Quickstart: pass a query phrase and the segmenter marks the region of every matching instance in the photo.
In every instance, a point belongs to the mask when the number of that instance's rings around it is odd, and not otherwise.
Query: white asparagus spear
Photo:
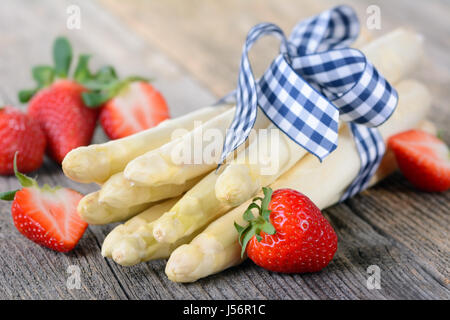
[[[225,167],[215,186],[217,198],[221,201],[233,206],[237,206],[251,197],[262,187],[270,184],[293,166],[296,162],[307,154],[306,150],[302,148],[280,131],[277,138],[272,143],[264,142],[264,136],[253,141],[247,149],[244,157],[242,152]],[[402,29],[398,29],[363,46],[361,50],[367,57],[387,79],[394,83],[405,77],[418,63],[422,55],[422,37],[413,32]],[[274,150],[267,148],[266,157],[261,150],[264,145],[271,145]],[[276,128],[272,124],[269,128]],[[266,135],[267,141],[270,135]]]
[[[260,130],[247,149],[240,151],[236,159],[232,161],[218,177],[213,173],[203,180],[191,190],[183,196],[178,203],[154,223],[153,234],[157,242],[172,243],[184,236],[188,235],[228,211],[231,207],[239,205],[256,194],[261,187],[271,184],[280,176],[294,165],[300,159],[308,153],[272,125],[273,130],[268,132]],[[374,47],[370,50],[366,50],[368,55],[375,50],[383,50],[396,45],[390,41],[379,41],[380,45]],[[212,192],[212,185],[215,185],[215,193]]]
[[[96,144],[77,148],[68,153],[64,159],[62,165],[63,170],[66,176],[73,180],[84,183],[88,183],[95,182],[100,184],[104,182],[112,175],[123,170],[129,161],[153,149],[157,148],[171,140],[172,132],[176,129],[180,128],[188,130],[193,130],[195,121],[206,121],[230,109],[230,105],[205,107],[177,118],[167,120],[162,122],[157,126],[125,138],[110,141],[103,144]]]
[[[242,214],[248,206],[251,201],[249,200],[212,223],[189,244],[178,247],[171,255],[166,267],[166,273],[170,280],[178,282],[191,282],[203,277],[216,273],[242,262],[237,233],[232,223],[243,224]],[[338,148],[321,163],[312,155],[308,155],[301,160],[292,168],[271,185],[274,190],[280,188],[293,188],[307,195],[321,210],[339,201],[340,197],[356,176],[360,167],[359,157],[352,137],[346,125],[340,131]],[[395,114],[379,128],[384,139],[394,134],[417,126],[428,110],[431,102],[430,96],[427,89],[416,81],[407,80],[399,84],[397,88],[401,98]],[[374,183],[384,175],[390,173],[394,165],[384,162],[378,173],[370,183]],[[388,157],[387,161],[392,161],[393,157]]]
[[[152,259],[167,258],[172,251],[181,244],[187,243],[195,237],[200,231],[205,226],[215,218],[229,210],[230,208],[214,201],[215,198],[214,189],[210,186],[215,184],[216,174],[211,172],[181,198],[172,199],[161,204],[152,207],[143,213],[136,216],[123,225],[118,226],[108,235],[103,245],[102,254],[108,257],[112,257],[114,261],[122,265],[131,265]],[[156,224],[161,220],[177,221],[179,224],[171,225],[175,230],[169,230],[169,236],[172,236],[172,241],[163,243],[158,241],[153,236]],[[150,221],[141,218],[149,214],[145,213],[155,211],[159,211],[159,217]],[[185,212],[186,210],[192,214],[182,216],[180,221],[171,218],[176,218],[178,212]],[[210,215],[205,215],[206,211]],[[215,212],[215,214],[210,214],[210,212]]]
[[[413,31],[402,28],[399,28],[370,42],[361,49],[368,59],[377,69],[391,84],[395,84],[409,74],[416,68],[423,56],[423,36]]]
[[[179,240],[173,244],[163,244],[158,242],[153,238],[152,233],[153,222],[174,205],[178,198],[174,198],[152,207],[134,217],[124,224],[119,225],[111,231],[105,239],[102,248],[102,256],[111,258],[117,263],[124,266],[130,266],[145,261],[157,259],[167,258],[174,249],[180,245],[191,241],[194,236],[198,234],[200,230],[188,237]]]
[[[187,181],[183,184],[176,185],[174,184],[164,185],[156,187],[138,186],[129,181],[124,177],[123,172],[119,172],[109,178],[101,187],[98,200],[100,202],[116,208],[124,208],[140,204],[153,202],[178,196],[190,189],[201,180],[202,176],[196,177]]]
[[[153,206],[130,219],[126,223],[116,226],[107,236],[104,240],[102,247],[102,255],[105,257],[113,257],[113,252],[116,250],[114,256],[120,261],[128,261],[138,259],[135,257],[140,256],[134,249],[126,250],[125,254],[120,253],[124,250],[117,250],[115,249],[124,246],[120,246],[120,242],[129,235],[136,233],[145,226],[158,218],[169,208],[174,204],[177,198],[173,198],[165,201],[160,204]]]
[[[231,207],[225,203],[220,201],[216,198],[213,186],[216,182],[218,174],[214,171],[209,174],[190,190],[171,208],[158,219],[154,222],[153,235],[158,242],[165,243],[174,243],[180,239],[191,234],[231,209]]]
[[[76,210],[83,220],[90,224],[97,225],[101,224],[105,224],[122,221],[127,219],[150,207],[154,203],[145,203],[123,208],[116,208],[104,203],[99,203],[99,191],[96,191],[85,196],[81,199]]]
[[[147,186],[157,186],[165,184],[182,184],[187,180],[203,174],[215,168],[217,164],[222,151],[223,141],[227,129],[232,121],[235,109],[233,108],[199,126],[187,134],[143,155],[138,157],[130,162],[126,167],[124,171],[125,177],[138,185]],[[269,121],[263,113],[259,112],[254,128],[255,130],[269,126]],[[202,140],[207,137],[212,138],[212,142],[206,142]],[[208,161],[205,161],[205,157],[209,157]],[[212,151],[212,155],[208,151]]]

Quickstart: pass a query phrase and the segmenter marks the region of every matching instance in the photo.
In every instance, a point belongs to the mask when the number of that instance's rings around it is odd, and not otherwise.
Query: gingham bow
[[[236,98],[236,111],[232,124],[227,132],[220,163],[233,151],[247,139],[255,122],[258,106],[276,126],[301,146],[322,160],[338,146],[338,118],[349,123],[361,160],[361,168],[359,174],[343,196],[342,200],[347,198],[362,190],[377,168],[385,150],[384,143],[376,127],[388,119],[395,109],[398,99],[396,91],[378,72],[359,50],[347,48],[357,37],[359,30],[359,22],[353,9],[347,6],[339,6],[299,23],[294,29],[288,41],[279,26],[268,23],[261,23],[252,28],[248,34],[242,53]],[[248,57],[248,52],[253,44],[261,37],[269,34],[278,37],[281,41],[280,53],[274,60],[257,83],[254,78]]]

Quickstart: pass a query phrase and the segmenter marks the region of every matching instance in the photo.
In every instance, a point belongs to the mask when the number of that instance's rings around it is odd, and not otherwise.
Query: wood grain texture
[[[100,248],[102,241],[114,225],[90,226],[77,248],[69,254],[59,254],[38,246],[24,238],[13,226],[8,203],[0,202],[0,298],[7,299],[449,299],[449,240],[448,233],[450,193],[434,194],[416,192],[400,175],[396,174],[370,190],[324,212],[338,234],[339,249],[332,263],[323,272],[301,275],[287,275],[268,272],[247,261],[242,265],[190,284],[171,283],[164,274],[165,261],[155,261],[131,267],[123,267],[101,257]],[[179,115],[207,104],[234,87],[242,43],[249,28],[258,21],[274,21],[288,31],[299,19],[318,12],[336,3],[332,1],[253,1],[166,1],[122,1],[102,0],[98,2],[76,1],[11,1],[2,1],[0,13],[0,40],[3,45],[0,51],[0,101],[17,105],[16,91],[32,85],[30,70],[32,65],[50,61],[50,45],[56,35],[63,34],[69,36],[77,52],[92,52],[94,65],[109,63],[117,66],[121,75],[138,74],[156,79],[155,84],[167,98],[173,114]],[[383,17],[383,32],[400,24],[410,25],[424,33],[430,44],[425,65],[417,71],[417,77],[427,81],[435,98],[433,118],[442,129],[447,129],[450,117],[448,107],[449,63],[446,58],[449,49],[448,6],[439,1],[429,1],[423,10],[402,0],[393,2],[370,1],[381,6]],[[65,178],[57,165],[48,160],[38,173],[40,183],[59,184],[87,193],[95,190],[98,186],[77,184]],[[269,40],[260,44],[251,52],[257,70],[262,70],[276,51],[277,42]],[[67,30],[66,25],[66,8],[71,3],[81,7],[82,30]],[[70,264],[81,268],[82,289],[67,289],[67,268]],[[381,270],[381,290],[367,290],[367,268],[377,264]],[[16,188],[18,183],[11,177],[0,177],[0,191]],[[362,16],[369,1],[351,1]],[[95,139],[100,142],[104,137],[99,129]],[[444,131],[445,140],[450,141],[449,132]],[[429,22],[438,18],[439,24]]]

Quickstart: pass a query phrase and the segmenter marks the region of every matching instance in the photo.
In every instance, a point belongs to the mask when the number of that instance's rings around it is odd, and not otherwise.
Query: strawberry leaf
[[[90,89],[90,92],[86,92],[82,94],[83,101],[87,107],[96,108],[100,106],[120,93],[120,91],[132,82],[137,81],[149,81],[148,79],[137,76],[130,76],[123,80],[118,80],[115,71],[112,67],[106,66],[99,70],[93,78],[89,81],[84,82],[83,85]]]
[[[272,195],[273,192],[271,188],[267,187],[263,187],[262,189],[264,194],[264,199],[262,199],[261,204],[261,206],[263,210],[268,208]]]
[[[97,82],[104,83],[110,83],[113,81],[119,80],[118,79],[115,69],[111,66],[102,66],[96,74],[95,78]]]
[[[89,69],[88,64],[90,57],[90,55],[85,54],[81,54],[78,59],[77,65],[75,69],[74,76],[75,81],[79,83],[83,83],[92,79],[92,75]]]
[[[241,226],[235,222],[234,221],[234,225],[238,232],[239,234],[244,228],[245,230],[245,228]]]
[[[262,232],[272,235],[276,233],[275,227],[271,224],[270,219],[270,214],[271,210],[268,209],[271,199],[273,192],[271,188],[263,188],[264,198],[258,197],[254,198],[253,201],[261,201],[261,206],[260,206],[254,202],[250,204],[246,210],[243,215],[243,219],[248,222],[248,225],[244,227],[239,225],[235,221],[234,225],[239,234],[239,242],[242,247],[241,253],[241,257],[243,257],[248,243],[254,235],[259,242],[262,240],[262,236],[259,234]],[[258,209],[259,216],[255,217],[252,212],[252,209]]]
[[[14,200],[15,195],[18,190],[14,190],[14,191],[1,192],[0,194],[0,198],[1,200],[10,201]]]
[[[242,244],[241,257],[242,258],[245,252],[247,245],[250,240],[256,233],[256,228],[255,226],[251,226],[246,232],[247,233],[243,234]]]
[[[32,74],[33,78],[37,83],[37,87],[33,89],[28,89],[19,91],[18,96],[20,102],[25,103],[29,101],[33,96],[36,92],[45,87],[49,86],[53,82],[55,75],[55,70],[50,66],[40,65],[32,68]]]
[[[21,103],[25,103],[28,102],[39,89],[37,88],[33,89],[28,89],[19,91],[18,96],[19,100]]]
[[[32,68],[32,75],[38,85],[38,88],[41,88],[49,86],[53,81],[54,80],[55,70],[50,66],[39,65]]]
[[[245,212],[244,211],[243,217],[245,221],[249,222],[255,219],[255,218],[251,210],[251,209],[256,208],[260,209],[259,208],[259,206],[254,203],[252,203],[252,205],[251,203]]]
[[[235,222],[234,223],[235,227],[238,231],[239,235],[239,237],[238,239],[240,244],[242,245],[242,239],[243,235],[250,227],[250,225],[248,225],[245,227],[240,226],[240,225]]]
[[[271,223],[267,223],[267,222],[263,224],[261,230],[266,233],[272,235],[276,233],[276,229],[274,227]]]
[[[68,76],[71,62],[72,58],[72,49],[70,44],[67,38],[63,37],[58,37],[55,41],[53,45],[53,57],[55,68],[55,73],[57,77],[65,78]]]
[[[86,92],[82,93],[82,97],[84,104],[88,107],[92,108],[96,108],[98,107],[110,99],[111,99],[112,95],[110,91],[102,92],[98,92],[92,91],[94,92]]]

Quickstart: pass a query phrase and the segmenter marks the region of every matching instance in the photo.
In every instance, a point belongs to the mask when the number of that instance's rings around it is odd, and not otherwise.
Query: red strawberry
[[[155,126],[165,119],[169,118],[169,112],[168,107],[164,98],[152,85],[147,82],[141,81],[130,83],[120,90],[119,94],[107,102],[103,107],[100,114],[100,122],[107,135],[112,139],[116,139],[128,136],[138,132]]]
[[[447,191],[450,187],[450,153],[446,143],[431,134],[418,130],[409,130],[393,136],[388,140],[388,147],[393,150],[400,170],[403,174],[414,186],[425,191]]]
[[[39,122],[46,135],[48,143],[48,150],[51,156],[60,164],[67,153],[73,149],[81,146],[88,145],[91,141],[95,127],[98,113],[96,109],[90,109],[84,105],[81,94],[87,89],[75,82],[67,80],[60,80],[53,83],[50,87],[42,89],[29,101],[28,114]]]
[[[44,157],[46,143],[45,136],[38,123],[24,113],[9,106],[0,108],[0,174],[5,175],[9,175],[14,173],[13,164],[14,155],[18,151],[18,159],[17,161],[19,170],[23,172],[30,172],[39,168],[42,164]]]
[[[68,77],[72,58],[72,49],[69,42],[66,38],[61,37],[56,39],[53,45],[53,54],[54,66],[37,66],[33,68],[32,74],[37,83],[37,87],[30,90],[23,90],[19,92],[19,98],[22,103],[30,100],[27,113],[38,121],[46,136],[50,155],[60,164],[65,155],[74,148],[86,145],[90,143],[94,132],[98,111],[87,108],[83,101],[82,94],[86,89],[80,84],[82,80],[90,77],[90,73],[87,67],[87,56],[81,54],[75,73],[76,81],[64,80]]]
[[[269,188],[263,188],[265,199],[255,198],[261,201],[261,207],[253,202],[244,214],[244,219],[250,223],[245,228],[235,224],[240,236],[240,241],[242,245],[242,254],[247,250],[248,257],[258,265],[271,271],[289,273],[316,272],[327,266],[332,259],[337,249],[337,237],[332,227],[314,203],[306,196],[292,189],[279,189],[274,192]],[[261,212],[256,218],[251,211],[255,207]]]
[[[12,215],[15,226],[24,236],[38,244],[60,252],[66,252],[72,250],[76,245],[87,227],[87,223],[80,218],[77,212],[77,206],[83,195],[71,189],[57,187],[53,188],[45,184],[41,189],[35,180],[28,177],[22,174],[17,171],[16,163],[14,162],[15,173],[23,188],[20,190],[0,194],[0,199],[7,200],[13,200],[12,207]]]

